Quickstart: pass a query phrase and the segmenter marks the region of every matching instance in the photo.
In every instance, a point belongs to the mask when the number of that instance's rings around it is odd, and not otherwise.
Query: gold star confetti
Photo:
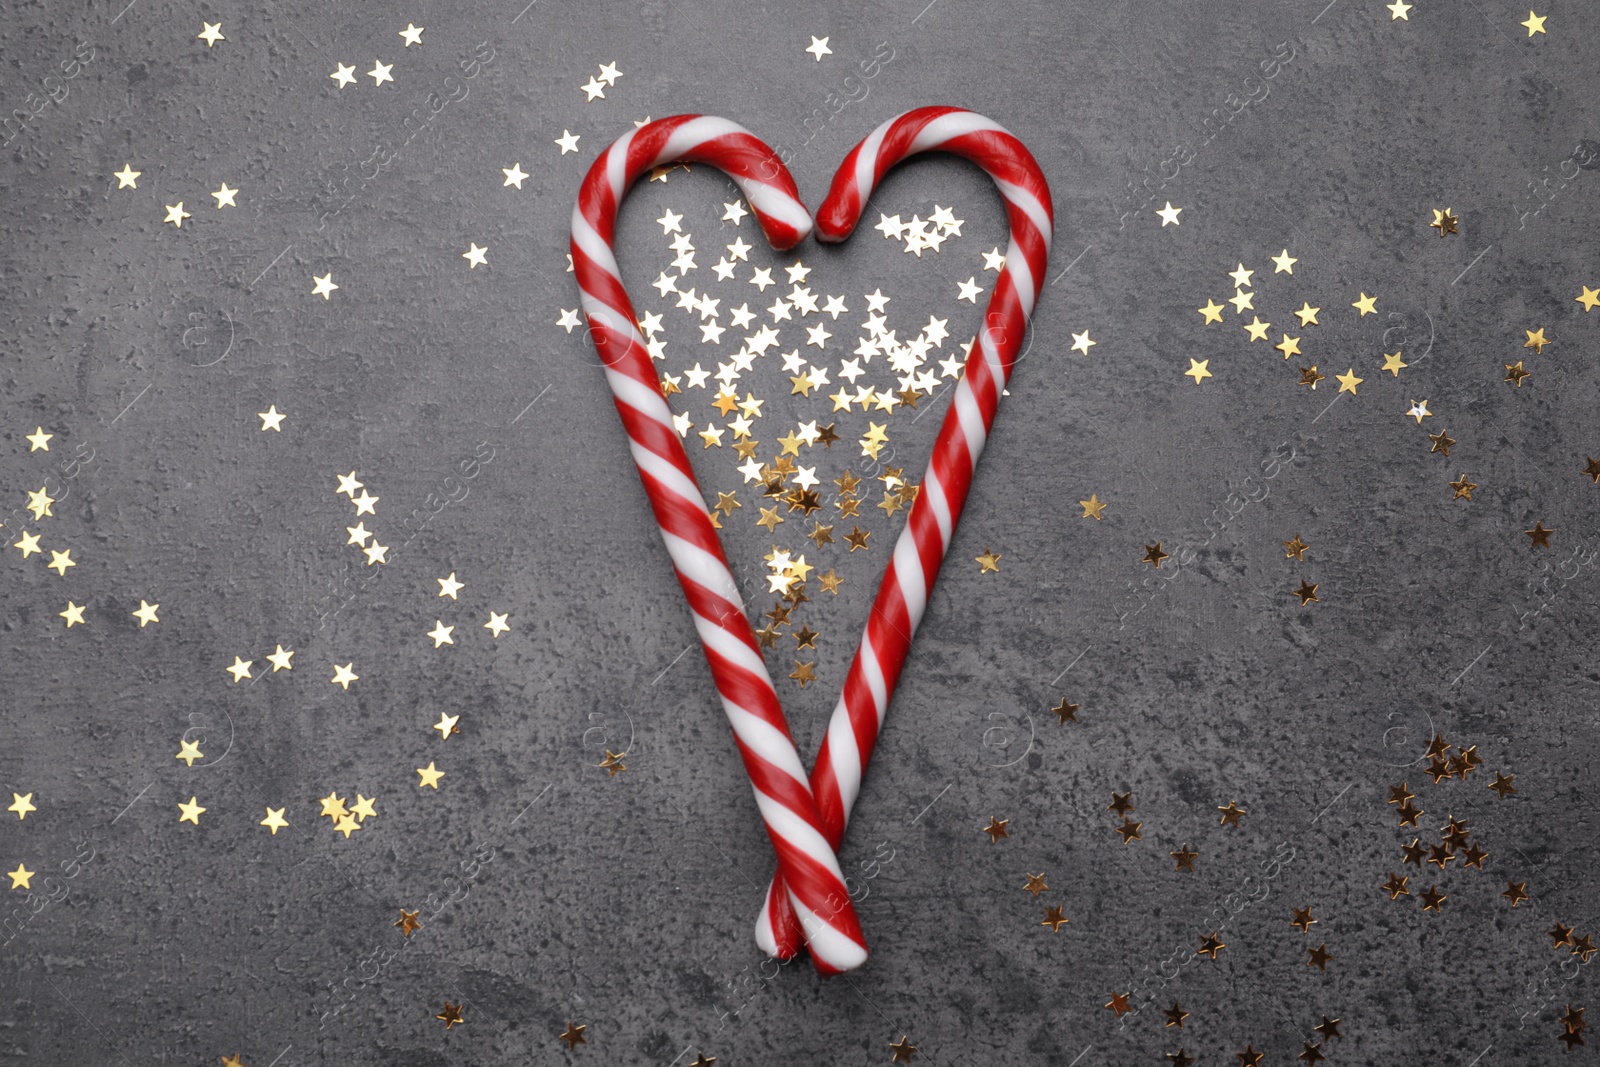
[[[989,835],[993,844],[999,840],[1010,836],[1008,831],[1009,819],[1002,820],[991,816],[988,826],[983,827],[981,831]]]
[[[222,33],[220,23],[203,23],[203,30],[196,38],[207,42],[208,48],[214,47],[215,43],[226,39]]]
[[[436,769],[434,762],[431,760],[427,768],[417,768],[416,772],[420,777],[419,788],[428,787],[438,790],[438,780],[444,776],[445,772]]]
[[[1186,376],[1193,376],[1196,386],[1200,385],[1205,378],[1214,377],[1208,369],[1209,360],[1197,361],[1190,357],[1190,369],[1184,372]]]
[[[1458,233],[1459,217],[1452,214],[1452,209],[1448,207],[1444,209],[1433,209],[1434,221],[1429,224],[1432,228],[1437,229],[1441,237],[1454,233]]]
[[[906,1036],[902,1035],[899,1042],[890,1042],[890,1047],[892,1054],[891,1062],[913,1062],[913,1056],[918,1051],[918,1047],[912,1044]]]
[[[976,559],[980,566],[980,573],[985,573],[991,571],[998,572],[1001,555],[993,552],[986,547],[985,552]]]
[[[1530,39],[1537,34],[1546,34],[1545,23],[1548,16],[1540,16],[1530,9],[1528,19],[1519,24],[1527,29],[1527,34]]]
[[[266,827],[274,837],[278,829],[287,827],[289,823],[284,817],[284,808],[273,809],[267,806],[266,811],[266,817],[257,824]]]
[[[587,1043],[584,1033],[587,1025],[581,1024],[574,1025],[568,1021],[565,1031],[559,1035],[559,1039],[567,1044],[569,1052],[578,1045]]]
[[[462,1011],[462,1006],[446,1001],[442,1011],[434,1017],[445,1022],[447,1032],[454,1026],[465,1022]]]
[[[1178,217],[1184,209],[1180,207],[1175,207],[1167,200],[1163,209],[1159,209],[1155,212],[1162,220],[1162,229],[1169,225],[1177,226],[1182,224]]]
[[[181,811],[179,822],[187,821],[197,826],[199,825],[199,815],[204,813],[207,809],[198,805],[196,796],[191,796],[190,801],[179,805]]]
[[[1102,520],[1102,514],[1108,503],[1099,501],[1096,494],[1092,493],[1088,500],[1078,500],[1079,505],[1084,509],[1081,517],[1094,519],[1098,521]]]

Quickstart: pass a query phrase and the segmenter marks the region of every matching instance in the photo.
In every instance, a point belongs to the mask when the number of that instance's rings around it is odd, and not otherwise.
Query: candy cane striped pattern
[[[613,244],[618,207],[630,186],[649,168],[682,159],[707,163],[725,171],[739,186],[771,243],[781,251],[795,246],[810,233],[811,219],[787,170],[768,146],[728,119],[687,114],[653,122],[620,137],[596,160],[582,183],[571,224],[571,252],[583,307],[641,477],[688,603],[783,877],[786,910],[802,929],[819,972],[838,973],[859,966],[868,957],[864,940],[784,715],[688,459],[678,436],[615,261]]]
[[[1053,213],[1048,185],[1032,154],[1016,137],[986,117],[947,106],[912,110],[880,126],[843,160],[815,222],[820,241],[842,242],[854,229],[874,188],[890,168],[906,158],[928,150],[950,152],[974,162],[992,176],[1009,210],[1010,239],[1004,265],[988,303],[985,321],[937,437],[925,476],[895,547],[810,778],[829,846],[838,849],[901,670],[965,501],[977,463],[1043,283],[1053,231]],[[769,955],[787,958],[799,951],[805,933],[791,905],[781,866],[766,897],[756,930],[757,941]],[[848,895],[833,902],[841,911],[849,906]]]

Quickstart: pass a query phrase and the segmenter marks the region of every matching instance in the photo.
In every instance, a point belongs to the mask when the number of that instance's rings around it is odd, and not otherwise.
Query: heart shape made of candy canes
[[[1009,245],[980,330],[935,441],[927,469],[892,554],[810,776],[806,774],[724,553],[618,271],[613,245],[618,208],[631,185],[649,169],[679,161],[707,163],[725,172],[740,188],[770,243],[780,252],[797,246],[814,226],[786,167],[769,146],[735,123],[718,117],[683,115],[651,122],[620,137],[597,158],[582,183],[572,219],[571,252],[582,304],[640,475],[691,612],[778,863],[755,927],[758,945],[770,955],[789,959],[805,944],[819,973],[842,973],[863,964],[869,953],[836,855],[915,631],[964,504],[978,460],[1043,283],[1054,226],[1048,184],[1032,155],[1016,137],[986,117],[950,106],[911,110],[881,125],[845,157],[814,223],[820,241],[841,242],[852,233],[873,190],[891,166],[921,152],[945,151],[973,161],[992,177],[1007,206]]]

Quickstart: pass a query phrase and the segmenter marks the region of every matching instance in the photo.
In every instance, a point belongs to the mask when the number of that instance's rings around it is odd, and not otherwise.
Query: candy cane
[[[837,851],[899,676],[970,487],[971,480],[1043,282],[1054,227],[1049,187],[1032,154],[1016,137],[986,117],[948,106],[915,109],[881,125],[844,159],[815,221],[819,240],[839,243],[851,234],[874,188],[892,166],[923,151],[947,151],[976,163],[993,178],[1007,206],[1011,236],[1004,264],[988,304],[985,320],[935,442],[925,476],[894,549],[810,779],[829,845]],[[781,864],[766,897],[756,928],[757,941],[768,954],[786,959],[798,952],[804,933],[791,905]],[[848,896],[834,904],[842,909],[850,904]]]
[[[648,168],[681,160],[705,162],[725,171],[741,189],[770,242],[780,251],[793,247],[808,235],[812,222],[789,173],[768,146],[731,121],[714,117],[686,115],[656,121],[621,136],[599,156],[583,181],[571,221],[571,251],[582,304],[641,478],[683,590],[776,855],[785,890],[785,909],[811,947],[815,967],[824,974],[850,970],[865,961],[868,951],[801,761],[706,506],[681,443],[618,270],[613,248],[616,217],[626,191]]]

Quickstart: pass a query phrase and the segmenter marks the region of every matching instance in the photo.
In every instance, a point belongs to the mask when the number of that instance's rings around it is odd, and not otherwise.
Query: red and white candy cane
[[[787,912],[810,946],[816,968],[826,974],[857,968],[867,957],[866,946],[806,775],[701,492],[679,438],[616,263],[613,246],[617,210],[628,189],[649,168],[682,160],[704,162],[725,171],[739,186],[768,239],[779,251],[794,247],[810,233],[811,219],[787,170],[767,145],[729,120],[689,114],[656,121],[623,135],[601,154],[584,178],[572,218],[571,251],[582,303],[640,475],[682,587],[777,858]]]
[[[811,783],[829,845],[837,852],[909,648],[959,518],[1002,393],[1018,354],[1045,274],[1053,230],[1053,213],[1048,185],[1032,154],[1016,137],[986,117],[948,106],[915,109],[881,125],[845,158],[815,219],[818,238],[829,243],[845,240],[854,229],[874,189],[889,169],[910,156],[929,151],[950,152],[974,162],[992,177],[1007,205],[1010,238],[1004,266],[993,288],[984,322],[935,442],[924,478],[893,552],[813,769]],[[780,867],[768,891],[755,933],[767,954],[787,958],[797,953],[805,937]],[[849,907],[849,895],[833,900],[834,907]]]

